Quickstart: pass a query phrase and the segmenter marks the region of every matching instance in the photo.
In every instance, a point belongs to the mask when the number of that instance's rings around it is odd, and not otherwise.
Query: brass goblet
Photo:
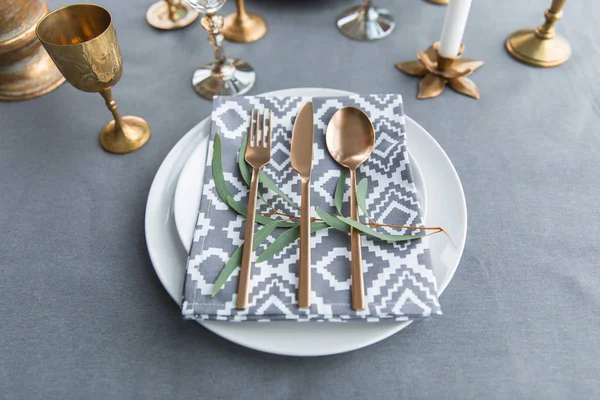
[[[111,93],[111,89],[120,79],[122,72],[122,60],[116,34],[110,13],[102,7],[89,4],[76,4],[55,10],[40,20],[36,28],[36,35],[67,81],[76,88],[86,92],[97,92],[101,94],[114,119],[101,130],[100,141],[102,148],[111,153],[129,153],[143,146],[150,137],[150,128],[146,121],[138,117],[132,116],[121,117]]]
[[[188,26],[198,17],[198,13],[181,0],[160,0],[152,5],[148,10],[146,14],[147,22],[152,26],[158,29],[165,30],[170,30],[182,28]]]
[[[225,38],[230,41],[244,43],[253,42],[262,38],[267,33],[267,26],[265,20],[258,14],[245,12],[244,0],[236,0],[237,8],[237,12],[226,16],[222,32]]]

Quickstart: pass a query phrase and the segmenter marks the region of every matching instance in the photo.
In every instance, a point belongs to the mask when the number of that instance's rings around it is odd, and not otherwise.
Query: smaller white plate
[[[206,160],[208,141],[207,135],[194,150],[179,176],[174,197],[174,217],[179,237],[187,252],[189,253],[198,215],[200,199],[201,198]],[[410,152],[408,152],[414,181],[417,189],[417,194],[422,211],[422,218],[425,222],[427,207],[427,196],[421,172],[417,162]]]

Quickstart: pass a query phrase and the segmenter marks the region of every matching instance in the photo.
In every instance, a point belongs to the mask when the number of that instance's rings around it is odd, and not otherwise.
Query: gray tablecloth
[[[395,14],[398,28],[390,37],[375,43],[357,43],[338,34],[334,17],[354,1],[248,1],[247,7],[266,16],[270,29],[265,39],[249,45],[226,44],[228,53],[248,60],[259,73],[253,93],[293,87],[329,87],[365,93],[398,91],[404,95],[406,113],[420,123],[443,145],[460,174],[468,201],[469,231],[464,257],[452,282],[441,298],[444,316],[416,323],[387,340],[355,352],[323,358],[297,359],[258,353],[227,342],[194,323],[181,320],[180,311],[162,287],[151,266],[144,240],[144,205],[155,172],[173,144],[211,110],[211,103],[197,97],[189,85],[195,66],[213,56],[199,23],[178,32],[159,32],[146,25],[145,13],[152,1],[97,0],[113,12],[125,64],[125,74],[114,90],[121,112],[146,117],[154,133],[145,149],[126,156],[108,155],[98,147],[98,131],[110,118],[99,95],[82,93],[65,84],[50,94],[30,101],[0,104],[0,397],[12,399],[55,398],[261,398],[313,399],[323,398],[424,399],[588,399],[600,397],[600,164],[600,85],[597,72],[600,55],[595,25],[600,3],[591,0],[566,3],[564,20],[557,27],[573,45],[573,59],[557,69],[535,69],[516,62],[505,53],[503,40],[513,30],[538,24],[550,1],[525,2],[517,0],[474,2],[464,42],[467,56],[484,60],[487,64],[472,76],[483,94],[479,102],[448,91],[434,100],[416,101],[417,80],[399,73],[393,63],[411,58],[439,37],[445,9],[419,0],[378,0]],[[60,0],[48,2],[52,10],[69,2]],[[235,5],[230,1],[223,13],[230,13]]]

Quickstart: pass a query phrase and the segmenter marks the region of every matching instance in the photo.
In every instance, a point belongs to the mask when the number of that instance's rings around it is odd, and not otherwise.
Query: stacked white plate
[[[202,188],[210,130],[210,116],[207,116],[178,142],[168,154],[157,172],[148,195],[145,219],[145,230],[148,249],[154,268],[164,287],[177,304],[181,303],[186,261],[195,225]],[[467,216],[465,198],[459,178],[451,162],[443,150],[430,134],[410,118],[406,116],[407,145],[417,188],[420,192],[426,226],[441,226],[447,231],[454,243],[441,233],[430,237],[431,254],[439,293],[443,292],[454,275],[462,254],[466,239]],[[300,323],[296,322],[250,323],[241,323],[202,321],[203,326],[226,339],[253,349],[282,355],[301,356],[329,355],[358,349],[380,341],[408,326],[411,322],[347,323]],[[304,88],[277,91],[263,94],[273,96],[345,96],[353,93],[331,89]]]

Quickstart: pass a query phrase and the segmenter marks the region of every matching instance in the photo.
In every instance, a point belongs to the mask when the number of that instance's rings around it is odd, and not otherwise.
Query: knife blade
[[[314,131],[313,120],[313,103],[307,102],[301,108],[297,116],[293,127],[290,152],[291,162],[292,168],[300,174],[302,185],[302,193],[300,223],[300,246],[298,292],[298,304],[299,308],[310,308],[311,278],[310,231],[310,179],[312,167]]]

